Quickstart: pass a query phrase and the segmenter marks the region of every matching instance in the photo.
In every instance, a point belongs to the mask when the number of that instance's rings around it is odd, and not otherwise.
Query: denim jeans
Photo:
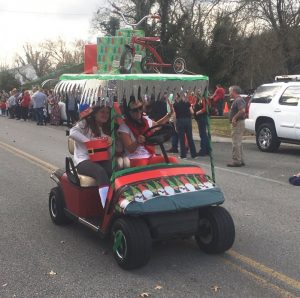
[[[174,129],[174,132],[171,138],[172,147],[173,148],[171,149],[178,150],[178,134]]]
[[[39,108],[37,108],[35,109],[36,113],[36,120],[38,124],[43,125],[43,107]]]
[[[180,157],[184,158],[185,156],[186,158],[185,136],[186,135],[188,143],[190,150],[191,156],[194,157],[197,155],[195,146],[192,134],[192,122],[191,118],[180,118],[176,120],[176,124],[180,145]]]
[[[197,120],[198,127],[199,131],[200,141],[200,145],[201,149],[200,149],[199,153],[204,154],[209,154],[210,149],[209,144],[207,132],[207,115],[201,115]]]
[[[224,99],[222,99],[218,101],[217,104],[218,116],[223,116],[224,103]]]

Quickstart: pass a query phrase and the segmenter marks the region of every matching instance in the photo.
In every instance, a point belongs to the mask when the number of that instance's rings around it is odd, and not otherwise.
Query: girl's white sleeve
[[[80,122],[75,125],[75,126],[71,128],[70,133],[71,134],[69,134],[71,138],[78,142],[84,143],[85,142],[86,142],[91,140],[83,133],[83,129],[80,124]]]

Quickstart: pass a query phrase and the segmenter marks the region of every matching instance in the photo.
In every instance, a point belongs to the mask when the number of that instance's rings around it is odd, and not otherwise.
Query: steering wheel
[[[145,144],[150,145],[160,145],[169,140],[172,136],[174,132],[174,129],[172,125],[168,124],[161,124],[148,128],[143,135],[145,138]]]

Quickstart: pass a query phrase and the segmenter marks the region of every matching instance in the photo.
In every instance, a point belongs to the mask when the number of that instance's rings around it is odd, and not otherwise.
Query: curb
[[[230,137],[212,136],[212,142],[215,143],[232,143],[232,139]],[[249,143],[254,144],[256,143],[255,136],[243,136],[243,143]],[[200,136],[196,134],[193,134],[193,137],[194,141],[200,141]]]

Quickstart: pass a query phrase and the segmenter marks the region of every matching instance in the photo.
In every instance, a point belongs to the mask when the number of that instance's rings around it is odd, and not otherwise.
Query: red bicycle
[[[134,62],[137,61],[141,63],[141,68],[143,73],[162,72],[162,69],[172,67],[175,73],[181,74],[185,72],[186,68],[186,64],[184,59],[179,57],[175,58],[172,64],[168,63],[165,63],[152,44],[156,42],[160,42],[160,37],[140,37],[133,35],[129,44],[126,44],[123,52],[120,59],[120,63],[119,67],[120,73],[131,73],[131,69]],[[144,21],[149,18],[156,19],[160,19],[160,16],[156,15],[148,15],[143,17],[140,21],[135,24],[130,24],[126,19],[120,8],[113,3],[110,4],[115,8],[114,13],[115,13],[121,16],[126,25],[130,26],[131,29],[134,29]],[[140,45],[142,49],[146,49],[146,54],[143,58],[139,55],[136,55],[136,50],[135,45]]]

